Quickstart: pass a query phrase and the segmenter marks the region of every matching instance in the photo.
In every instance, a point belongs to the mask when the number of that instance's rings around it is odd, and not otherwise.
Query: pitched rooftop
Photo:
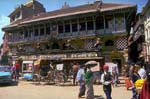
[[[103,3],[99,1],[95,2],[91,4],[87,4],[74,7],[70,7],[63,9],[61,9],[45,13],[41,13],[37,15],[31,17],[25,18],[27,19],[20,20],[13,22],[9,25],[8,25],[5,27],[3,28],[7,28],[17,26],[19,24],[24,24],[33,22],[42,21],[46,20],[51,19],[62,17],[68,16],[81,14],[85,14],[87,13],[100,11],[101,12],[116,10],[121,9],[132,8],[132,7],[136,8],[136,5],[124,4],[119,4],[107,3]]]

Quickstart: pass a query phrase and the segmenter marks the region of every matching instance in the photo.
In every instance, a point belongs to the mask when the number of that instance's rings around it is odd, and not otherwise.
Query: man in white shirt
[[[111,94],[112,91],[111,84],[113,81],[112,82],[112,77],[110,72],[108,72],[109,68],[110,67],[106,64],[103,66],[104,72],[101,77],[101,81],[103,85],[103,89],[106,96],[106,99],[112,99]]]
[[[146,72],[144,68],[142,66],[141,62],[139,61],[134,65],[138,67],[138,74],[140,75],[141,79],[145,79],[146,77]]]
[[[81,65],[79,70],[78,70],[76,79],[79,83],[80,89],[79,87],[79,91],[78,98],[81,98],[84,94],[85,96],[85,74],[84,67],[85,66]]]

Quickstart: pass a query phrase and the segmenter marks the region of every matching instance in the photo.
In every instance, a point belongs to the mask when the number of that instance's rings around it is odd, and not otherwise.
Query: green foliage
[[[77,38],[72,41],[73,45],[76,45],[74,46],[78,49],[82,49],[84,44],[84,41],[82,39],[78,38]]]
[[[115,37],[112,35],[105,35],[107,36],[103,36],[101,37],[102,41],[102,50],[105,51],[113,51],[115,48]],[[105,46],[105,42],[107,41],[110,40],[114,42],[114,45],[112,46]]]

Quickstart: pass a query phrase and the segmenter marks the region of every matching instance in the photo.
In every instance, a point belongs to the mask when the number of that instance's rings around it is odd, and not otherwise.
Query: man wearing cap
[[[109,68],[110,67],[106,64],[103,66],[104,72],[101,77],[101,81],[103,85],[103,89],[106,96],[106,99],[112,99],[111,94],[112,90],[111,85],[112,81],[113,83],[112,79],[112,75],[108,72]]]

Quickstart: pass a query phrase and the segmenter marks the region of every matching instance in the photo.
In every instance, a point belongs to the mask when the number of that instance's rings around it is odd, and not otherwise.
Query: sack
[[[140,89],[141,90],[144,83],[145,79],[140,79],[136,81],[135,84],[136,89]]]
[[[125,83],[127,91],[130,87],[132,87],[132,84],[129,78],[125,78]]]

